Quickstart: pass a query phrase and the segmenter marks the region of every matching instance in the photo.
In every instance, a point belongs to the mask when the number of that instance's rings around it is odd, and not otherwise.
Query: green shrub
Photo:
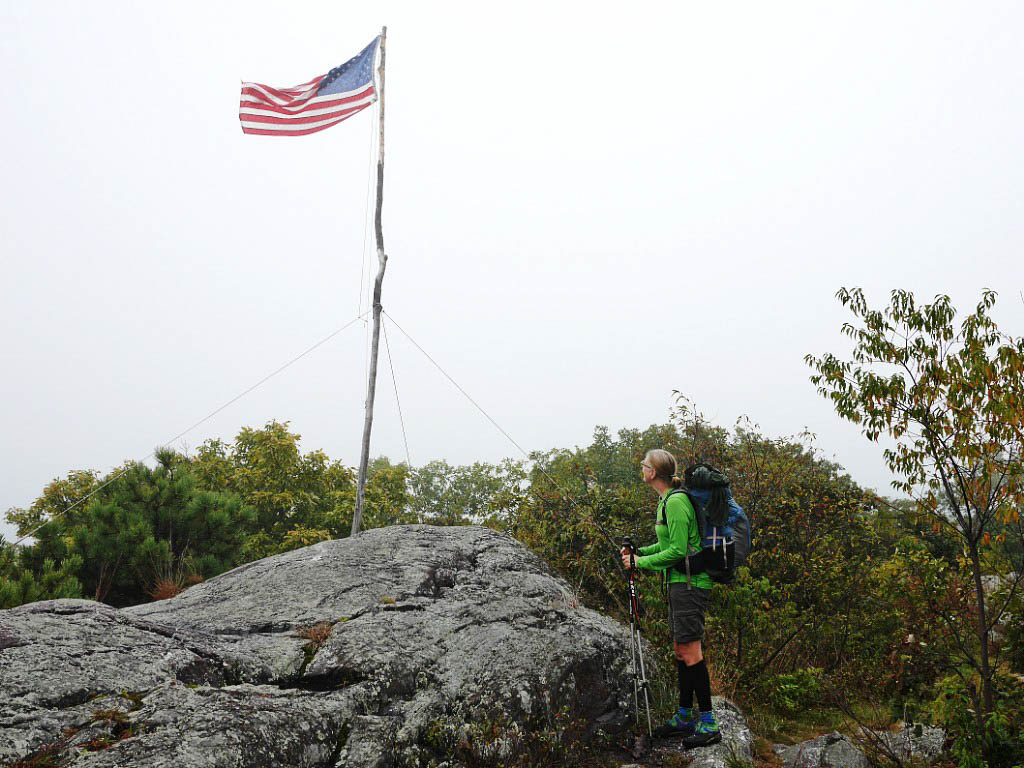
[[[961,768],[1018,768],[1024,764],[1024,687],[1015,676],[998,673],[993,683],[997,694],[994,710],[979,723],[979,714],[971,707],[979,681],[975,679],[964,680],[958,674],[940,680],[936,687],[936,697],[932,703],[931,710],[936,723],[946,729],[949,737],[953,739],[953,754]]]
[[[482,722],[467,723],[456,729],[447,723],[436,722],[427,727],[419,741],[422,748],[408,768],[433,768],[454,758],[457,764],[466,768],[574,768],[583,765],[606,768],[620,763],[611,761],[601,737],[588,733],[588,723],[572,717],[566,707],[543,717],[531,717],[523,724],[501,718]]]
[[[819,706],[823,703],[822,669],[817,668],[804,668],[791,673],[766,675],[758,679],[750,694],[757,697],[775,711],[784,714],[798,714],[802,711]]]

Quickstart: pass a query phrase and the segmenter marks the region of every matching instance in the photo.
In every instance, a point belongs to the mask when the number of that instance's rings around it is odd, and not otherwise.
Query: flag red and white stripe
[[[372,82],[365,86],[352,91],[318,95],[317,90],[325,75],[321,75],[308,82],[291,88],[279,89],[257,83],[249,82],[242,83],[239,116],[243,132],[250,134],[300,136],[320,131],[344,120],[372,104],[376,99],[376,91]]]

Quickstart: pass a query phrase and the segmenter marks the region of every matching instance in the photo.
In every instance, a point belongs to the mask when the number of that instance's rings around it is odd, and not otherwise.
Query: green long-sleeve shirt
[[[686,493],[671,493],[667,491],[659,500],[656,512],[656,534],[658,539],[656,543],[638,549],[637,567],[644,570],[663,570],[672,565],[679,565],[668,572],[668,582],[686,582],[684,555],[700,550],[701,537],[697,527],[695,511]],[[691,575],[691,584],[697,588],[712,589],[713,582],[707,573]],[[665,504],[666,525],[660,524],[662,508]]]

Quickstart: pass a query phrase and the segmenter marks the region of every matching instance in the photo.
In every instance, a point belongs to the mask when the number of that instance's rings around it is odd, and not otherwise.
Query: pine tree
[[[81,564],[81,558],[75,557],[70,558],[58,568],[52,559],[44,559],[38,574],[23,564],[21,554],[23,550],[7,542],[0,535],[0,609],[6,609],[34,601],[63,598],[81,598],[81,587],[74,574]]]
[[[109,483],[65,518],[55,514],[36,534],[37,544],[25,551],[25,562],[36,576],[46,573],[46,561],[51,561],[60,570],[75,574],[85,596],[120,606],[144,602],[155,596],[165,597],[199,581],[226,571],[240,562],[247,529],[252,526],[253,514],[237,494],[200,489],[188,458],[169,450],[158,451],[156,468],[133,462],[98,484]]]

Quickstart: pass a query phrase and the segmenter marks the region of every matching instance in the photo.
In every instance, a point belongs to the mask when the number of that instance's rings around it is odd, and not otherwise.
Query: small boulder
[[[868,768],[869,763],[865,757],[848,738],[836,731],[799,744],[787,746],[777,745],[773,748],[784,764],[785,768]]]
[[[946,739],[946,733],[942,728],[928,726],[918,723],[902,724],[898,731],[876,731],[862,732],[862,737],[867,743],[880,742],[883,749],[890,751],[902,760],[915,759],[927,762],[934,760],[942,753]]]

